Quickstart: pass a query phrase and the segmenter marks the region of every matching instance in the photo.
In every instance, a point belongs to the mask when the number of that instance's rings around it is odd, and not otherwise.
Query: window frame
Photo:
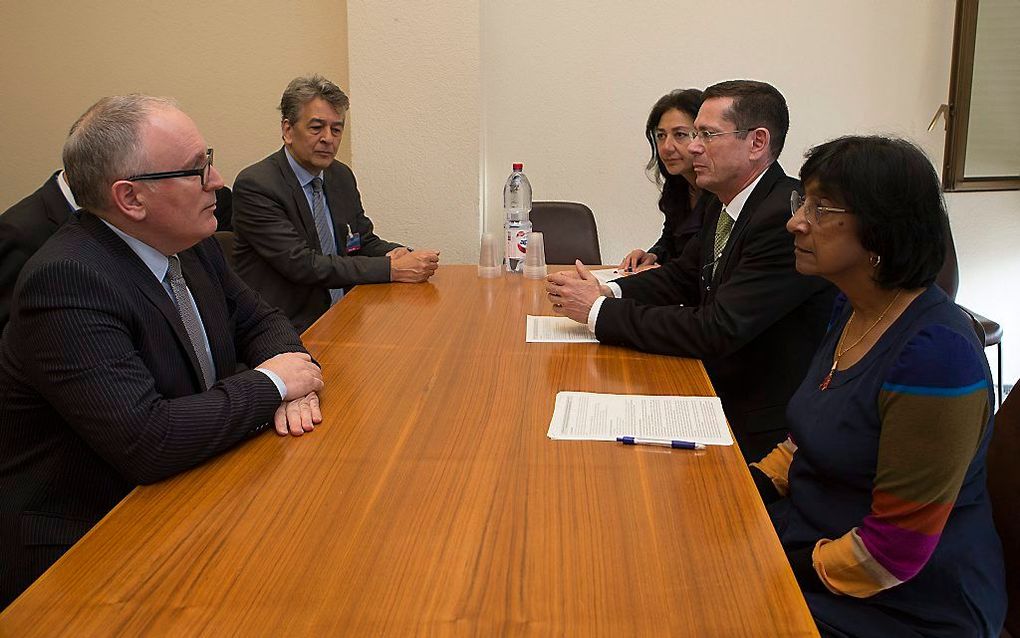
[[[943,187],[946,192],[1020,190],[1020,174],[1014,175],[983,177],[966,177],[965,172],[973,77],[973,69],[977,37],[978,9],[979,0],[957,0],[950,85],[950,100],[946,114],[947,129],[943,167]]]

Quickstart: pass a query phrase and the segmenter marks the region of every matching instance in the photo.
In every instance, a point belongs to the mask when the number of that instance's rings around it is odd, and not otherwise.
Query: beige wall
[[[292,2],[262,0],[176,1],[129,0],[34,2],[27,0],[0,1],[0,85],[3,91],[0,135],[4,149],[0,157],[0,212],[35,189],[60,165],[60,151],[68,128],[85,109],[103,95],[136,92],[173,96],[195,120],[210,145],[216,147],[216,163],[229,185],[239,170],[263,157],[280,146],[278,101],[285,84],[295,75],[319,71],[345,88],[348,81],[347,13],[345,0],[299,0]],[[350,158],[349,141],[345,141],[340,157]]]
[[[480,131],[479,0],[445,0],[438,2],[348,0],[351,66],[351,118],[357,129],[352,148],[363,204],[381,237],[414,246],[441,249],[441,263],[470,263],[477,258],[480,170]]]

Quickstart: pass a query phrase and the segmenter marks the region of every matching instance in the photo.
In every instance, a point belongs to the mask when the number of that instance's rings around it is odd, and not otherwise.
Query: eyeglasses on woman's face
[[[802,209],[804,210],[805,218],[809,225],[817,224],[826,214],[843,214],[851,212],[844,208],[824,206],[819,206],[816,200],[811,197],[803,198],[799,192],[793,191],[791,194],[790,204],[791,216],[796,217],[797,213]]]

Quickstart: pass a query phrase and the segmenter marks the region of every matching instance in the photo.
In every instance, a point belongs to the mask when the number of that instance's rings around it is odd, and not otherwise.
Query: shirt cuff
[[[613,298],[623,298],[622,290],[618,284],[612,281],[606,283],[606,286],[611,290]]]
[[[587,326],[590,332],[594,334],[598,316],[601,306],[607,297],[603,296],[599,296],[594,302],[589,312]]]
[[[257,367],[255,370],[264,374],[271,380],[276,387],[280,395],[281,401],[284,400],[287,394],[287,387],[281,377],[275,373],[265,368]]]

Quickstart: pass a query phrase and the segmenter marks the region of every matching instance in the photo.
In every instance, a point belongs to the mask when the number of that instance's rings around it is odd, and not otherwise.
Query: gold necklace
[[[862,342],[865,337],[882,321],[887,313],[899,297],[901,290],[898,290],[896,294],[877,319],[859,338],[846,348],[842,350],[842,345],[845,337],[851,326],[856,314],[855,309],[852,313],[836,345],[834,360],[831,368],[828,373],[819,386],[819,390],[823,391],[828,389],[841,357]]]

